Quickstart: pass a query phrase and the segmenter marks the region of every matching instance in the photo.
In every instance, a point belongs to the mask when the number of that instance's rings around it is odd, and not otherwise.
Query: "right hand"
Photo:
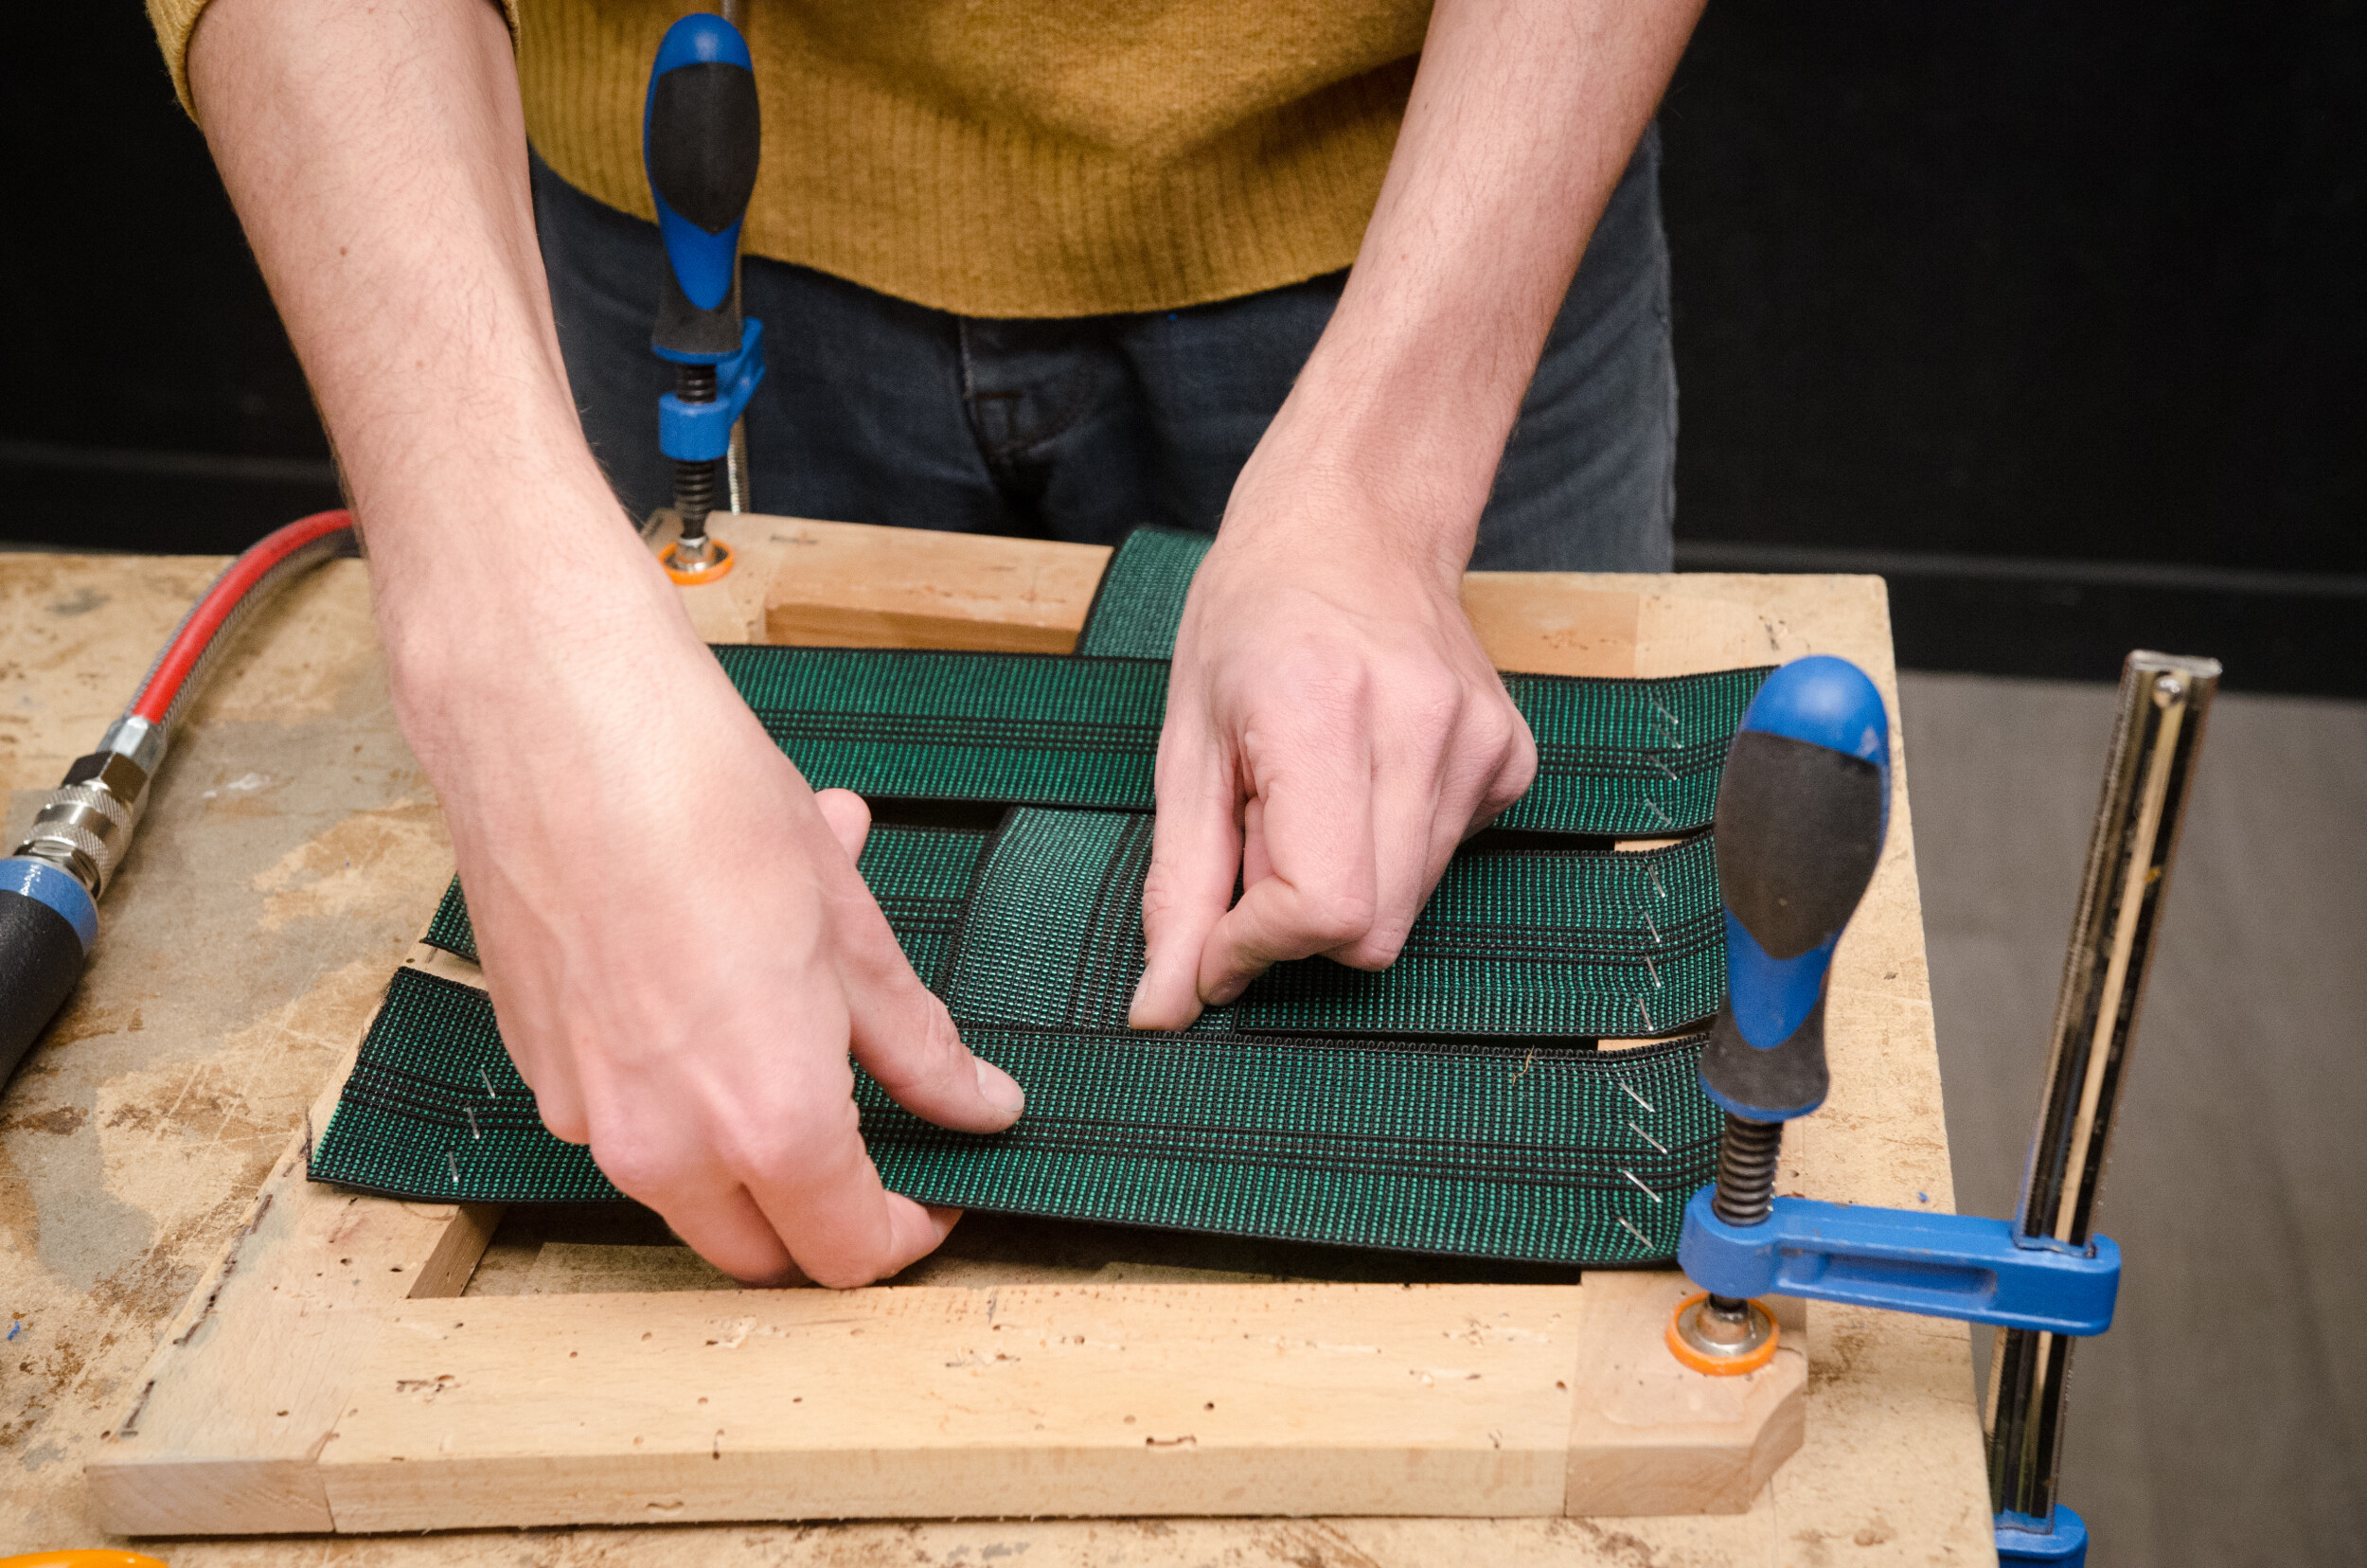
[[[677,595],[625,521],[584,441],[538,253],[514,50],[497,9],[468,0],[359,7],[335,0],[215,0],[192,35],[188,71],[208,140],[319,401],[365,541],[398,718],[443,802],[503,1034],[555,1134],[583,1144],[618,1187],[655,1208],[703,1255],[739,1279],[855,1285],[899,1270],[940,1241],[953,1217],[885,1192],[858,1135],[849,1051],[909,1110],[950,1128],[993,1131],[1020,1114],[1018,1086],[963,1048],[943,1007],[917,980],[851,864],[864,822],[853,797],[818,799],[763,733],[693,633]]]
[[[950,1129],[987,1133],[1010,1125],[1024,1103],[1018,1084],[964,1047],[943,1005],[917,977],[854,865],[869,823],[863,801],[842,790],[815,794],[762,730],[693,632],[671,588],[645,556],[639,572],[612,558],[605,586],[634,585],[603,614],[475,617],[465,656],[441,647],[395,663],[403,726],[441,794],[503,1037],[556,1137],[584,1145],[617,1188],[656,1210],[692,1248],[742,1282],[856,1286],[895,1273],[936,1247],[958,1216],[885,1191],[859,1136],[849,1053],[912,1113]]]

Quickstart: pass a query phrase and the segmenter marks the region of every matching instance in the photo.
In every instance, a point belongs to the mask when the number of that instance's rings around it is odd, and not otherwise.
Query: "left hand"
[[[1230,1003],[1272,963],[1322,953],[1356,969],[1379,970],[1392,963],[1456,846],[1524,793],[1538,768],[1534,739],[1486,655],[1460,604],[1458,553],[1408,544],[1425,531],[1386,527],[1356,479],[1276,482],[1271,476],[1293,467],[1261,447],[1237,486],[1221,533],[1194,583],[1179,634],[1157,767],[1158,817],[1144,901],[1148,953],[1130,1016],[1134,1028],[1184,1028],[1205,1006]]]
[[[1363,970],[1392,963],[1457,844],[1522,794],[1537,771],[1535,743],[1462,613],[1458,592],[1509,431],[1592,231],[1682,51],[1700,0],[1438,0],[1388,170],[1349,276],[1324,333],[1236,484],[1218,540],[1193,585],[1178,636],[1157,769],[1158,821],[1144,899],[1148,953],[1130,1020],[1136,1028],[1183,1028],[1207,1005],[1232,1002],[1272,963],[1321,953]]]

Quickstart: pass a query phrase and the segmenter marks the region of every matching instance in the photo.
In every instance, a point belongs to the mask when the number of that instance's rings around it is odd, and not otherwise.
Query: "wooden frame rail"
[[[997,1283],[768,1292],[686,1292],[503,1298],[462,1294],[500,1219],[495,1206],[405,1204],[308,1184],[304,1158],[350,1066],[350,1051],[236,1234],[169,1327],[87,1474],[100,1523],[127,1535],[365,1531],[700,1520],[1292,1514],[1535,1516],[1742,1512],[1802,1440],[1806,1362],[1793,1346],[1752,1377],[1710,1380],[1680,1368],[1661,1344],[1667,1311],[1687,1287],[1673,1272],[1590,1273],[1579,1285],[1102,1284]],[[1072,645],[1107,552],[1087,547],[750,517],[715,520],[741,560],[724,582],[684,592],[693,618],[711,640],[1064,650]],[[1704,579],[1473,574],[1465,602],[1499,667],[1557,674],[1666,675],[1832,650],[1860,660],[1895,704],[1880,584],[1866,579]],[[1910,861],[1899,861],[1905,897],[1869,899],[1870,919],[1908,924],[1875,939],[1921,951]],[[1837,990],[1832,1025],[1838,1056],[1884,1028]],[[476,983],[473,966],[421,946],[407,963]]]

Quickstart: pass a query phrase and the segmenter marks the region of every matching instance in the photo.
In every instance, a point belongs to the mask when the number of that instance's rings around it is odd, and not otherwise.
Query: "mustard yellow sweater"
[[[745,0],[741,25],[756,62],[763,128],[763,162],[743,241],[748,252],[808,265],[894,295],[969,315],[1045,317],[1164,309],[1252,293],[1338,270],[1353,260],[1393,150],[1431,0]],[[687,7],[666,0],[508,0],[529,139],[558,174],[605,204],[653,219],[638,143],[647,76],[661,34]],[[206,0],[147,0],[186,105],[185,49]]]

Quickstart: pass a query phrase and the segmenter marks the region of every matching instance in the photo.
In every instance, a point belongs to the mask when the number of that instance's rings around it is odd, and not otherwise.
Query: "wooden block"
[[[798,546],[800,525],[788,520],[756,514],[716,513],[709,518],[709,534],[735,553],[732,567],[719,581],[680,587],[681,599],[701,638],[713,644],[760,643],[765,640],[765,598],[786,555]],[[679,536],[679,520],[669,512],[647,538],[651,550],[659,550]]]
[[[1053,653],[1071,651],[1111,551],[1104,546],[768,518],[770,539],[780,553],[764,597],[764,637],[773,644],[944,648]]]
[[[1105,546],[780,519],[748,518],[714,523],[718,537],[748,540],[738,578],[768,559],[774,575],[764,596],[763,641],[816,646],[891,646],[1063,653],[1072,650],[1111,552]],[[1619,676],[1633,674],[1643,596],[1576,574],[1474,573],[1464,579],[1464,604],[1498,668],[1526,672]],[[686,594],[721,597],[728,583]]]
[[[1641,597],[1634,593],[1602,587],[1596,577],[1551,573],[1470,573],[1462,581],[1462,603],[1492,664],[1500,670],[1528,673],[1626,678],[1635,674]]]
[[[427,1274],[449,1289],[472,1226],[453,1206],[392,1203],[311,1185],[303,1177],[304,1145],[300,1139],[285,1153],[249,1219],[172,1324],[142,1374],[133,1406],[85,1469],[95,1511],[103,1527],[125,1535],[326,1531],[334,1523],[313,1463],[360,1356],[379,1335],[379,1308],[402,1299]]]
[[[424,1300],[460,1297],[497,1227],[505,1206],[497,1203],[460,1203],[453,1206],[453,1214],[419,1264],[406,1299]]]
[[[1801,1349],[1781,1343],[1771,1365],[1739,1377],[1707,1377],[1682,1366],[1664,1345],[1665,1327],[1676,1305],[1697,1290],[1681,1273],[1597,1273],[1588,1274],[1588,1352],[1580,1357],[1570,1434],[1567,1511],[1575,1516],[1637,1516],[1745,1512],[1780,1464],[1800,1449],[1805,1434],[1806,1362]]]

